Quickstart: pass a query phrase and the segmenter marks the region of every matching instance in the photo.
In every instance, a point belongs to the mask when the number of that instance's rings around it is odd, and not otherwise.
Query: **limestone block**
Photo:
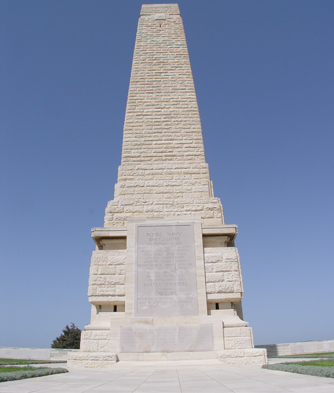
[[[83,360],[69,359],[67,361],[67,367],[70,368],[84,368],[84,362]]]
[[[227,365],[241,366],[244,365],[261,365],[267,363],[267,358],[265,349],[259,352],[257,349],[246,349],[244,350],[226,350],[217,352],[218,359],[223,363]]]
[[[82,331],[81,334],[81,341],[84,340],[92,340],[93,338],[93,332],[89,331]]]
[[[205,272],[207,273],[211,273],[215,272],[215,267],[214,269],[215,264],[211,263],[207,263],[206,265],[205,263]]]
[[[93,287],[96,288],[95,292],[90,294],[89,296],[91,296],[98,295],[96,296],[102,295],[100,296],[107,295],[116,295],[116,285],[111,285],[105,286],[107,285],[101,285]]]
[[[222,261],[222,254],[221,256],[218,252],[214,254],[208,254],[207,250],[205,248],[204,252],[205,264],[210,263],[218,263]]]
[[[249,337],[237,337],[233,340],[235,340],[235,348],[238,349],[252,348],[253,347],[251,338]]]
[[[125,275],[94,275],[90,277],[90,284],[99,286],[102,285],[108,285],[125,284]]]
[[[97,266],[91,266],[90,269],[90,275],[98,274],[99,267]]]
[[[83,340],[81,343],[80,349],[85,352],[98,352],[99,350],[99,341],[95,340]]]
[[[95,273],[90,273],[97,275],[97,274],[102,275],[113,275],[117,274],[117,267],[115,266],[103,266],[96,269],[99,270]]]
[[[106,368],[113,365],[117,362],[117,355],[114,353],[84,352],[80,352],[82,351],[74,353],[69,353],[68,358],[67,367],[72,368]]]
[[[224,337],[251,337],[252,334],[251,329],[252,328],[244,327],[242,328],[224,328]]]
[[[213,264],[213,271],[218,273],[219,272],[226,272],[233,271],[236,266],[236,269],[238,269],[238,265],[237,264],[234,266],[233,264],[225,262],[220,262]],[[239,278],[240,277],[236,278],[239,279]]]
[[[245,349],[245,356],[250,356],[255,357],[266,356],[266,350],[261,348],[261,349],[254,348],[252,349]]]
[[[220,282],[224,281],[224,273],[206,273],[206,282],[208,283],[217,282],[221,283]]]
[[[116,274],[119,275],[125,275],[126,270],[125,267],[126,266],[120,266],[118,265],[116,269]]]
[[[98,341],[99,347],[99,352],[109,352],[111,351],[110,340],[100,340]]]
[[[215,283],[215,292],[218,293],[230,293],[235,292],[234,285],[222,283]]]
[[[118,250],[118,253],[114,252],[114,255],[112,255],[108,256],[107,261],[107,265],[125,265],[126,251],[120,250]]]
[[[208,294],[212,294],[217,292],[216,291],[215,284],[213,283],[206,283],[206,290]]]
[[[243,292],[243,286],[241,282],[237,283],[234,283],[234,292]]]
[[[94,251],[91,260],[91,266],[98,265],[96,266],[102,265],[106,265],[107,263],[107,254],[104,252],[98,251]]]
[[[231,282],[229,281],[240,281],[240,277],[238,273],[237,272],[233,272],[229,273],[228,272],[224,274],[225,281]]]
[[[110,338],[110,332],[108,331],[86,331],[81,333],[90,333],[91,335],[91,339],[94,340],[109,340]]]
[[[125,285],[116,285],[116,295],[119,296],[125,296]]]
[[[88,296],[93,296],[97,294],[97,287],[95,286],[89,285],[88,290]]]

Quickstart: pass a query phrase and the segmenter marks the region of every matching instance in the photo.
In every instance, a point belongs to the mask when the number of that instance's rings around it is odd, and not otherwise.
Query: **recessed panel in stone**
[[[212,325],[189,326],[185,325],[183,326],[170,326],[148,327],[120,327],[120,353],[127,353],[160,352],[191,352],[214,351],[213,334],[213,329]]]
[[[198,315],[198,303],[194,229],[192,224],[177,224],[173,225],[138,225],[136,231],[135,289],[135,305],[134,316],[139,317],[160,317],[183,316],[193,316]]]

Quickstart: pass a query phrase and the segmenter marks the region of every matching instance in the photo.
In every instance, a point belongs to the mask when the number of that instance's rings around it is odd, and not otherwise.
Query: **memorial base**
[[[200,360],[217,359],[217,353],[214,351],[210,351],[206,352],[158,352],[152,353],[154,352],[148,353],[119,353],[118,355],[119,361],[167,361],[190,360]]]
[[[222,310],[217,311],[212,315],[196,317],[144,318],[129,318],[123,317],[111,318],[110,325],[100,326],[89,325],[82,334],[81,341],[81,352],[69,354],[68,367],[73,368],[108,368],[118,361],[165,361],[188,360],[200,360],[217,359],[227,365],[244,365],[267,364],[266,349],[254,349],[252,329],[236,315],[232,316]]]

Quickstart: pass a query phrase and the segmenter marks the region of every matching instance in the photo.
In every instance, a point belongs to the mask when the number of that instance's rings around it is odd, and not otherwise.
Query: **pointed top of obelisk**
[[[118,181],[115,187],[114,200],[109,202],[105,217],[105,227],[126,226],[127,220],[140,217],[201,217],[203,225],[222,225],[224,221],[222,206],[219,199],[214,197],[209,171],[205,158],[201,124],[182,20],[177,4],[143,4],[139,20],[130,80],[124,126],[121,164],[118,173]]]
[[[180,13],[179,9],[178,4],[143,4],[142,6],[140,15],[142,16],[146,15],[159,14],[170,14],[179,15]]]

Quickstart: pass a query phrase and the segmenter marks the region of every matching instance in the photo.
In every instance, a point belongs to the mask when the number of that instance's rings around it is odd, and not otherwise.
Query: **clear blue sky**
[[[240,226],[236,244],[239,249],[245,289],[244,316],[253,328],[256,344],[333,339],[334,259],[333,137],[334,115],[334,2],[330,0],[212,0],[208,1],[182,0],[179,4],[184,23],[202,122],[205,148],[216,196],[221,198],[224,207],[226,223]],[[73,322],[81,328],[90,322],[90,308],[87,297],[89,265],[94,243],[90,236],[90,228],[103,226],[104,208],[112,198],[121,156],[122,131],[135,37],[141,1],[82,0],[32,1],[2,0],[0,4],[0,132],[0,172],[1,178],[0,211],[1,223],[0,264],[0,346],[48,347],[65,325]]]

